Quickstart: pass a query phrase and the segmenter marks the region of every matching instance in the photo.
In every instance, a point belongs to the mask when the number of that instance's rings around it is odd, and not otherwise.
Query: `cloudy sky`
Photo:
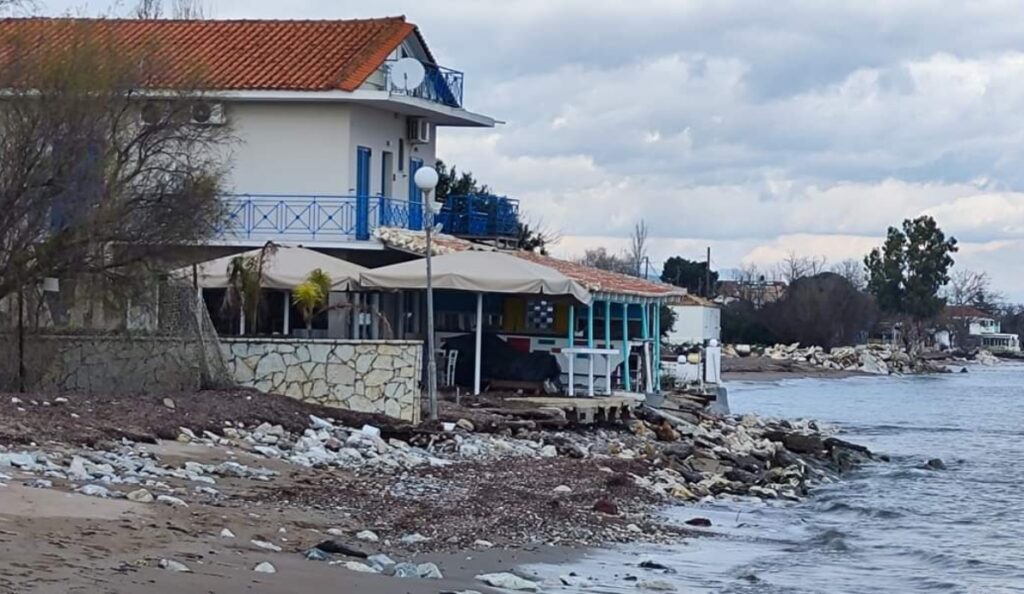
[[[530,217],[564,236],[555,252],[569,256],[598,245],[621,250],[636,220],[647,219],[653,238],[650,256],[658,262],[673,254],[697,258],[711,245],[716,266],[727,268],[753,263],[767,268],[791,251],[837,260],[862,256],[895,222],[927,212],[962,242],[957,266],[990,271],[1001,291],[1024,301],[1024,125],[1024,22],[1019,1],[977,0],[969,3],[891,0],[884,2],[626,0],[432,0],[428,2],[311,0],[207,0],[216,18],[337,18],[404,14],[419,26],[440,62],[466,72],[466,107],[508,122],[494,130],[443,130],[439,155],[521,202]],[[43,0],[46,12],[106,10],[107,4]]]

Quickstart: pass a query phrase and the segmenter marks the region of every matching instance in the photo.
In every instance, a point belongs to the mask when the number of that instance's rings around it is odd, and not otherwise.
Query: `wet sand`
[[[105,593],[138,592],[166,594],[184,592],[248,593],[341,592],[435,594],[439,591],[469,589],[488,591],[475,577],[480,573],[511,570],[522,564],[566,562],[579,554],[572,549],[541,547],[531,550],[491,550],[401,556],[402,560],[437,563],[446,578],[441,580],[405,579],[355,572],[323,562],[306,561],[296,550],[303,543],[330,538],[291,513],[286,517],[270,514],[256,518],[237,509],[182,509],[91,497],[47,489],[33,489],[12,481],[0,494],[0,591],[26,593]],[[193,572],[181,573],[159,568],[159,559],[170,558],[187,565]],[[280,552],[263,551],[250,544],[250,538],[268,539],[284,549]],[[253,567],[267,560],[279,571],[275,574],[254,573]],[[219,536],[220,527],[229,527],[237,536],[232,540]],[[283,534],[276,529],[288,526]]]

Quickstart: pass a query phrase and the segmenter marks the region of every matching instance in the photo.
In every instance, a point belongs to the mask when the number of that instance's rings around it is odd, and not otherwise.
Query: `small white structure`
[[[676,315],[675,323],[665,336],[668,343],[679,345],[703,345],[712,340],[720,340],[721,334],[721,309],[711,301],[692,295],[686,295],[681,297],[678,304],[668,305]]]

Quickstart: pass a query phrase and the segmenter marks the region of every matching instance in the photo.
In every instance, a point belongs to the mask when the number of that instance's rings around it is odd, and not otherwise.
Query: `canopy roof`
[[[275,252],[264,263],[263,288],[290,290],[304,282],[311,271],[318,268],[328,274],[332,280],[332,289],[339,291],[354,290],[361,272],[367,271],[365,267],[309,249],[298,247],[278,246]],[[198,264],[198,283],[201,288],[225,288],[229,286],[229,269],[232,259],[239,257],[258,256],[261,250],[256,249],[250,251],[223,257]],[[186,278],[192,278],[192,266],[176,270],[174,275]]]
[[[585,287],[552,268],[501,252],[471,251],[461,251],[432,257],[432,275],[434,288],[491,293],[563,295],[571,297],[582,303],[590,303],[591,295]],[[425,289],[427,277],[424,260],[414,260],[366,271],[361,274],[359,282],[364,288],[397,289]]]

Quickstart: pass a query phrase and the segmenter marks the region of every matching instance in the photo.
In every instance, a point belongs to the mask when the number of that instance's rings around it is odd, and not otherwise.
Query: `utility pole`
[[[712,294],[710,285],[711,281],[711,271],[710,267],[711,261],[711,248],[709,245],[707,248],[706,264],[705,287],[705,298],[710,299]]]

